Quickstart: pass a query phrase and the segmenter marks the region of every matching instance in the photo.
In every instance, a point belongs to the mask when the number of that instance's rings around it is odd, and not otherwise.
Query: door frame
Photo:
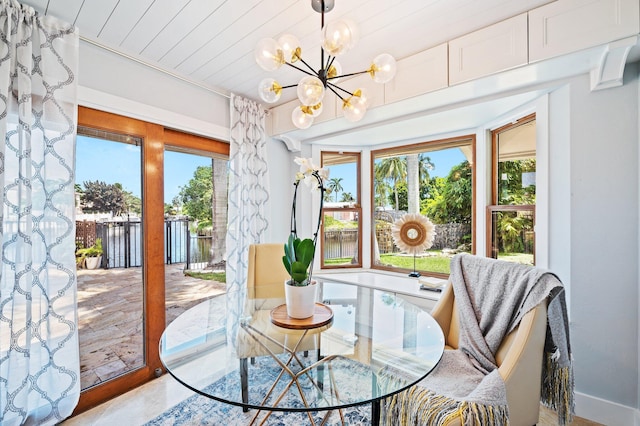
[[[137,369],[82,391],[73,415],[83,412],[145,383],[155,378],[160,370],[164,371],[159,355],[159,341],[165,326],[165,276],[164,253],[164,157],[165,145],[229,155],[229,144],[224,142],[167,128],[161,125],[81,106],[78,106],[78,126],[82,126],[142,138],[142,237],[144,312],[144,365]]]

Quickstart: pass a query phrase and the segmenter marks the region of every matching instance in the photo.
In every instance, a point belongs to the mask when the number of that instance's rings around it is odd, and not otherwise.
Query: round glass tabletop
[[[167,327],[160,340],[160,357],[167,370],[180,382],[198,393],[226,403],[257,409],[291,411],[329,410],[373,402],[406,389],[424,378],[438,364],[444,349],[444,336],[437,322],[427,313],[396,294],[342,283],[319,282],[318,301],[332,311],[334,317],[323,327],[292,329],[280,327],[273,323],[270,312],[284,303],[282,284],[275,288],[261,287],[256,291],[249,289],[238,315],[233,315],[234,308],[227,310],[225,296],[214,297],[184,312]]]

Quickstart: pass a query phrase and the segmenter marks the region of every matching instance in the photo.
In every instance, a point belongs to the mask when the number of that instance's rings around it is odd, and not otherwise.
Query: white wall
[[[577,390],[584,393],[628,406],[637,408],[638,398],[638,195],[638,92],[637,65],[627,66],[624,86],[590,93],[588,76],[577,77],[571,81],[569,103],[569,135],[551,139],[551,157],[555,148],[564,151],[569,143],[569,164],[552,164],[552,173],[565,174],[564,167],[569,167],[571,201],[570,205],[571,295],[571,328]],[[551,262],[566,258],[565,253],[552,253]],[[555,212],[563,216],[562,206],[557,206],[551,213],[552,227]],[[564,119],[561,111],[557,118],[551,110],[551,121]]]
[[[270,138],[267,141],[267,160],[270,185],[269,206],[267,216],[268,220],[267,239],[265,242],[280,242],[284,243],[288,237],[290,229],[290,213],[291,209],[294,166],[292,154],[288,150],[283,142]]]
[[[120,114],[227,141],[229,132],[229,99],[185,82],[82,41],[80,47],[79,82],[79,103],[82,105]]]

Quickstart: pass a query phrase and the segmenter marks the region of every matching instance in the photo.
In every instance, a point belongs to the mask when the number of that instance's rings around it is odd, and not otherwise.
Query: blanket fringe
[[[567,366],[561,367],[556,356],[552,353],[546,352],[545,356],[543,372],[544,372],[541,393],[541,401],[547,407],[556,411],[558,415],[558,424],[562,426],[567,425],[572,421],[575,411],[574,392],[574,379],[571,365]]]
[[[484,405],[466,401],[461,401],[442,396],[420,386],[414,386],[383,401],[381,409],[381,424],[386,426],[407,425],[444,426],[458,418],[463,425],[489,425],[504,426],[509,425],[508,406],[496,406]]]

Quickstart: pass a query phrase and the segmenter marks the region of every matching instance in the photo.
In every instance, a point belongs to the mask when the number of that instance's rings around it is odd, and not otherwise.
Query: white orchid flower
[[[294,161],[296,164],[300,165],[300,173],[302,173],[306,175],[309,175],[315,170],[313,165],[311,161],[311,159],[296,157]]]
[[[330,170],[326,168],[322,168],[318,170],[318,172],[319,176],[324,180],[330,179],[329,178],[329,176]]]
[[[294,161],[296,164],[300,165],[300,171],[296,173],[296,182],[301,180],[314,191],[319,190],[323,180],[329,179],[329,170],[325,168],[320,168],[313,164],[312,160],[309,158],[296,157]],[[314,175],[315,172],[318,176]]]
[[[317,180],[313,175],[309,174],[310,175],[305,175],[304,182],[305,184],[313,190],[315,190],[316,189],[318,185],[318,181]]]

